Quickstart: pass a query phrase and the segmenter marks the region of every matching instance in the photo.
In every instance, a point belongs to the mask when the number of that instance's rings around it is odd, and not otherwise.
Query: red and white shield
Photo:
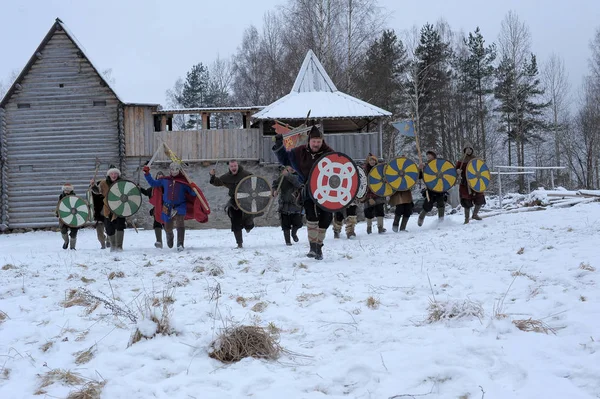
[[[334,152],[322,156],[312,167],[309,177],[309,192],[319,207],[330,212],[335,212],[343,209],[353,201],[359,189],[360,183],[356,165],[350,157],[340,152]]]

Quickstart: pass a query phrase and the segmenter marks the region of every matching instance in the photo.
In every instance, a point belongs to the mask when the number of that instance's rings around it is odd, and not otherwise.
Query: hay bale
[[[244,358],[249,357],[276,360],[282,351],[282,348],[274,337],[261,327],[253,326],[238,326],[231,328],[226,328],[215,341],[211,342],[209,356],[210,357],[225,363],[231,363],[239,361]]]

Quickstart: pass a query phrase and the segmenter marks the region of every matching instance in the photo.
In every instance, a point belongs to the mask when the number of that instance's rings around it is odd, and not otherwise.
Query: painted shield
[[[416,163],[405,157],[399,157],[392,160],[385,166],[384,171],[385,179],[392,188],[397,191],[405,191],[409,190],[414,186],[418,179],[419,174],[419,170]]]
[[[82,227],[88,220],[90,211],[87,203],[83,198],[73,195],[69,195],[62,198],[57,205],[57,211],[59,219],[65,224],[71,227]]]
[[[350,204],[355,198],[359,190],[360,182],[358,168],[352,159],[348,156],[340,152],[333,152],[324,155],[314,164],[309,175],[308,182],[308,187],[310,195],[320,208],[332,212],[340,211]]]
[[[385,176],[384,170],[386,166],[386,163],[381,163],[372,167],[368,175],[368,186],[371,191],[378,196],[382,197],[386,197],[392,195],[396,190],[386,181]]]
[[[121,179],[113,183],[109,189],[107,196],[107,201],[109,209],[118,216],[123,217],[128,217],[133,215],[140,209],[142,198],[139,187],[134,183],[130,181]]]
[[[435,159],[426,163],[423,172],[423,179],[426,186],[429,190],[436,192],[446,192],[456,183],[457,177],[457,173],[454,165],[449,161],[442,159]]]
[[[253,175],[245,177],[237,184],[234,196],[237,206],[244,212],[248,214],[258,214],[264,212],[268,206],[271,199],[271,188],[267,180],[262,177]]]
[[[466,169],[466,174],[467,182],[469,186],[473,191],[481,193],[485,191],[489,185],[491,177],[489,169],[484,161],[480,159],[476,158],[468,162]]]
[[[368,190],[368,187],[367,176],[364,170],[364,169],[359,167],[357,169],[359,176],[359,188],[356,197],[359,200],[363,200]]]

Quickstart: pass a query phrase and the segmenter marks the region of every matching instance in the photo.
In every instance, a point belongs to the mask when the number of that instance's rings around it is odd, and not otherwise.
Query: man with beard
[[[319,260],[323,259],[322,247],[327,230],[332,221],[332,213],[319,208],[308,192],[308,177],[313,166],[322,155],[329,153],[334,151],[324,142],[323,134],[316,125],[312,127],[308,134],[308,145],[301,145],[290,150],[286,150],[283,141],[283,135],[279,134],[276,135],[276,142],[272,149],[281,164],[285,166],[291,166],[298,174],[300,182],[304,184],[303,197],[303,204],[307,221],[307,230],[310,249],[306,256]]]
[[[225,186],[228,190],[228,194],[230,198],[226,206],[226,212],[231,221],[231,230],[234,234],[238,248],[243,248],[243,241],[242,228],[248,233],[254,228],[254,216],[243,212],[237,205],[235,201],[235,191],[239,182],[246,177],[253,174],[246,171],[237,161],[232,159],[228,163],[229,172],[217,177],[215,169],[210,169],[210,184],[217,187]]]

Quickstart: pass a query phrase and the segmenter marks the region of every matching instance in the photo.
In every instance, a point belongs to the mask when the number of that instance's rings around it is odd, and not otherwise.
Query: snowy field
[[[323,262],[307,258],[306,229],[300,231],[301,242],[286,248],[279,228],[257,228],[245,237],[245,249],[235,251],[233,235],[228,230],[187,231],[185,252],[153,248],[154,232],[126,230],[123,253],[100,250],[93,229],[81,230],[76,251],[62,250],[60,233],[46,232],[0,235],[0,399],[37,398],[63,398],[93,381],[103,382],[102,399],[167,398],[457,398],[464,399],[525,398],[600,398],[600,292],[597,282],[600,270],[600,203],[591,203],[568,208],[496,216],[462,225],[462,213],[448,216],[442,224],[429,216],[422,228],[416,227],[416,214],[410,221],[407,233],[391,233],[391,219],[386,219],[387,233],[366,235],[364,222],[357,225],[357,240],[333,240],[331,228],[325,242]],[[274,333],[285,351],[276,362],[250,358],[226,365],[208,356],[210,345],[224,326],[259,325]],[[127,346],[136,328],[151,336],[155,325],[141,317],[148,299],[152,312],[160,312],[164,303],[171,307],[171,326],[177,334],[156,336]],[[87,306],[72,299],[75,288],[112,301],[137,315],[137,325],[124,315],[115,316],[104,304]],[[531,319],[540,332],[519,330],[514,321]]]

